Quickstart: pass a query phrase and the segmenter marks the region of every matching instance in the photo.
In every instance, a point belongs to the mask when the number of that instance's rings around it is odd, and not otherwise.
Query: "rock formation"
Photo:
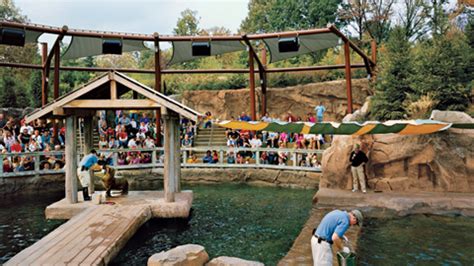
[[[148,259],[147,266],[153,266],[176,265],[197,266],[204,265],[209,259],[209,257],[203,246],[198,245],[189,244],[185,245],[179,246],[172,249],[155,254]]]
[[[325,119],[335,121],[340,120],[345,116],[347,108],[347,97],[344,80],[316,83],[283,88],[271,88],[267,89],[267,111],[273,117],[280,117],[285,114],[283,110],[290,110],[296,116],[300,116],[304,121],[308,112],[314,112],[314,107],[321,101],[326,108]],[[250,110],[249,89],[241,89],[237,90],[213,90],[185,91],[182,95],[182,103],[202,113],[209,111],[217,118],[224,120],[239,116],[243,110],[249,115]],[[360,108],[369,94],[368,89],[368,82],[366,79],[352,80],[352,92],[354,109]],[[256,98],[256,104],[257,112],[261,111],[261,92],[257,89]]]
[[[259,262],[246,260],[238,258],[232,257],[223,256],[212,259],[208,264],[207,262],[206,266],[263,266],[264,264]]]
[[[320,188],[332,188],[351,189],[352,183],[349,162],[349,155],[354,143],[361,143],[362,149],[367,154],[369,161],[366,167],[366,171],[369,187],[374,190],[387,191],[428,191],[451,192],[474,192],[474,132],[467,130],[460,134],[455,129],[433,134],[404,136],[395,134],[379,135],[366,135],[359,138],[351,136],[335,136],[331,147],[323,153],[322,168],[323,174],[320,181]]]

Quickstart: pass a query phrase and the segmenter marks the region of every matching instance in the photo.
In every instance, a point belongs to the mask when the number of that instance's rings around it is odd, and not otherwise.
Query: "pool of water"
[[[145,265],[150,256],[161,251],[180,245],[192,243],[204,246],[210,257],[225,256],[233,256],[263,262],[268,265],[274,265],[286,254],[308,218],[311,207],[311,201],[315,191],[309,190],[260,187],[254,187],[246,185],[226,184],[224,185],[198,185],[185,187],[194,191],[193,210],[191,219],[187,220],[169,219],[154,219],[142,226],[113,261],[111,265]]]
[[[416,215],[406,217],[393,219],[379,219],[369,220],[364,226],[362,234],[359,240],[358,250],[359,264],[364,265],[474,265],[474,218]]]
[[[44,214],[46,206],[64,197],[63,193],[37,195],[21,196],[0,199],[0,264],[2,264],[19,252],[37,241],[63,223],[65,221],[53,220],[46,220]]]

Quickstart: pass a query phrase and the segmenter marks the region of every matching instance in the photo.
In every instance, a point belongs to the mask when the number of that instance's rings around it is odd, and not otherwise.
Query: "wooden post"
[[[160,52],[159,43],[159,37],[158,33],[154,33],[155,39],[155,90],[159,92],[161,92],[161,83],[162,85],[161,78]],[[155,112],[156,122],[156,144],[157,148],[162,146],[161,139],[161,109],[157,108]]]
[[[53,47],[54,51],[54,80],[53,84],[54,88],[53,91],[53,96],[55,100],[58,98],[59,98],[59,92],[60,74],[59,70],[60,66],[60,44],[59,42]]]
[[[167,108],[163,117],[164,119],[164,151],[165,155],[164,162],[164,184],[165,202],[175,202],[175,192],[180,192],[180,179],[181,175],[180,166],[181,165],[180,158],[179,131],[179,115],[172,111]]]
[[[84,117],[84,135],[83,133],[84,139],[84,155],[86,155],[90,153],[93,148],[93,121],[92,117],[88,116]],[[91,195],[95,192],[94,183],[94,172],[91,168],[89,171],[90,177],[89,188],[89,192]]]
[[[250,110],[252,121],[256,121],[257,119],[256,120],[255,100],[255,83],[254,66],[253,55],[251,51],[249,51],[249,68],[250,72],[249,81],[250,103]]]
[[[263,79],[261,82],[261,89],[262,93],[261,100],[261,117],[263,117],[267,112],[267,84],[266,79],[267,81],[267,76],[266,69],[265,69],[263,73]],[[261,60],[264,67],[266,68],[267,63],[267,52],[265,46],[266,45],[262,45],[262,60]]]
[[[42,106],[46,105],[47,104],[48,88],[48,79],[47,75],[46,66],[45,66],[48,54],[48,44],[46,43],[41,43],[42,49],[42,64],[43,68],[42,69],[42,96],[41,100]]]
[[[346,83],[347,97],[348,105],[347,110],[348,114],[353,112],[352,103],[352,97],[351,78],[351,74],[350,55],[350,50],[349,43],[347,40],[344,44],[345,65],[345,75]]]
[[[66,158],[65,173],[65,190],[66,198],[67,202],[71,204],[78,202],[77,189],[77,141],[76,135],[77,125],[77,118],[74,116],[68,116],[66,119],[66,141],[65,154]]]
[[[377,57],[377,44],[375,40],[372,40],[371,43],[371,54],[372,60],[375,64],[376,63]]]

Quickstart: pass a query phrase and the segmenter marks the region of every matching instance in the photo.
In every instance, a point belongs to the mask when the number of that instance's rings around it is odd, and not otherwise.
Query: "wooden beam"
[[[159,40],[159,35],[160,34],[156,33],[154,34],[155,40],[155,70],[154,74],[155,76],[155,90],[161,93],[162,91],[161,86],[162,88],[162,81],[161,76],[162,72],[161,65],[160,51]],[[155,118],[156,136],[155,140],[157,148],[162,146],[161,139],[161,110],[162,109],[158,108],[155,111]]]
[[[44,106],[47,104],[48,92],[48,81],[47,72],[45,67],[42,67],[42,97],[41,102],[43,107]],[[47,58],[48,50],[48,44],[46,43],[41,43],[42,49],[42,65],[44,66],[46,62]]]
[[[250,110],[252,121],[256,121],[256,115],[255,96],[255,81],[254,64],[253,57],[254,59],[253,53],[249,52],[249,67],[250,71],[249,82],[250,104]]]
[[[263,74],[263,80],[261,83],[261,94],[262,92],[261,99],[261,117],[265,116],[265,115],[267,112],[267,74],[266,70],[265,71]],[[267,53],[265,45],[262,45],[262,63],[265,68],[266,69],[267,63]]]
[[[74,116],[70,116],[66,118],[66,133],[65,162],[66,160],[65,169],[65,197],[68,203],[72,204],[78,202],[77,191],[78,191],[77,180],[77,140],[76,136],[77,124],[77,118]]]
[[[352,97],[351,78],[350,58],[350,51],[349,42],[346,41],[344,44],[345,66],[346,64],[345,73],[346,84],[347,98],[347,102],[348,106],[347,107],[347,111],[348,113],[352,113],[353,109],[352,108]]]
[[[63,108],[57,108],[53,109],[53,115],[58,116],[64,116],[65,114],[65,112]]]
[[[117,89],[116,82],[115,80],[111,80],[110,87],[110,92],[111,98],[112,100],[116,100],[117,98]]]
[[[73,108],[96,109],[151,109],[160,107],[161,105],[151,100],[147,99],[139,99],[135,100],[131,99],[99,100],[87,99],[82,100],[74,100],[64,105],[63,104],[63,108]]]

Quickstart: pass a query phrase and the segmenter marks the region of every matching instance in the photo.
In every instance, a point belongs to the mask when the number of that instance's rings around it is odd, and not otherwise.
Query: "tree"
[[[42,75],[41,71],[36,71],[31,75],[30,88],[29,93],[32,99],[35,99],[31,101],[31,106],[36,108],[41,106],[41,100],[38,100],[42,98]]]
[[[430,31],[433,36],[437,36],[444,35],[448,30],[450,25],[447,10],[449,4],[449,0],[429,0],[428,7],[429,7],[428,20],[428,24]]]
[[[353,31],[357,32],[358,40],[362,40],[364,32],[366,31],[366,23],[368,14],[370,11],[370,4],[368,0],[348,0],[348,2],[342,5],[342,7],[339,11],[339,15],[342,20],[346,21]]]
[[[428,8],[424,2],[424,0],[404,0],[403,3],[404,7],[404,11],[399,13],[400,24],[404,29],[406,35],[409,40],[415,41],[426,34],[427,30],[428,31],[426,23],[428,15]]]
[[[198,35],[199,31],[199,22],[200,18],[197,17],[197,11],[193,11],[189,9],[187,9],[181,12],[181,16],[178,20],[177,23],[176,28],[174,28],[173,32],[175,35],[186,36],[193,36]]]
[[[447,34],[438,36],[421,44],[416,57],[416,71],[413,86],[418,96],[431,94],[437,102],[435,108],[442,110],[450,110],[465,111],[469,104],[470,89],[469,84],[473,79],[473,72],[468,70],[472,68],[472,56],[473,52],[472,48],[468,45],[466,37],[457,29],[451,29]]]
[[[10,75],[6,73],[5,72],[0,83],[0,106],[3,107],[18,107],[16,98],[15,87],[15,83],[13,77]]]
[[[413,72],[413,65],[411,57],[411,47],[403,27],[395,27],[391,33],[386,46],[387,51],[381,63],[381,70],[377,78],[376,93],[373,100],[372,115],[375,119],[379,120],[402,119],[406,113],[403,104],[406,99],[407,95],[413,92],[411,85],[411,76]]]
[[[27,20],[26,16],[21,15],[20,10],[15,6],[13,1],[11,0],[1,0],[0,11],[0,18],[5,19],[3,20],[18,22],[23,22]]]

